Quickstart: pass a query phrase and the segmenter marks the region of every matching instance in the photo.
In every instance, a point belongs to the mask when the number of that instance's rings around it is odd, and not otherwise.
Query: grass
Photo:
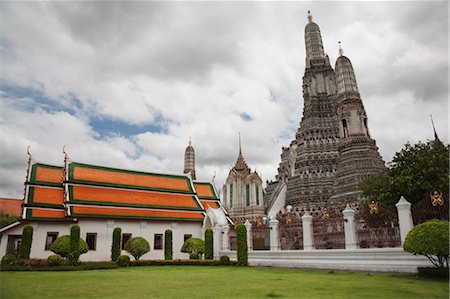
[[[334,272],[321,272],[296,269],[223,267],[219,266],[172,266],[158,267],[133,267],[103,270],[60,272],[0,272],[0,298],[151,298],[281,298],[285,297],[306,298],[412,298],[448,298],[449,290],[448,282],[442,281],[418,279],[411,275],[392,275]]]

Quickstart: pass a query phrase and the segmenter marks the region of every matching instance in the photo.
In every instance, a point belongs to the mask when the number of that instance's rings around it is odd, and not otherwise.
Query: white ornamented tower
[[[190,174],[192,179],[192,180],[196,180],[195,167],[195,153],[194,148],[193,148],[191,143],[191,139],[189,137],[189,144],[186,148],[185,152],[184,169],[183,173],[186,174]]]

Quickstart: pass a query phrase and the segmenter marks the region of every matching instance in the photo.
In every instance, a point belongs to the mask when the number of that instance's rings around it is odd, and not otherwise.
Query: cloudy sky
[[[70,160],[75,161],[151,172],[182,173],[184,151],[190,136],[196,151],[197,177],[208,182],[216,171],[216,184],[219,189],[238,155],[238,132],[241,132],[244,157],[252,169],[256,168],[265,181],[274,179],[282,146],[287,146],[293,138],[301,118],[303,105],[301,86],[305,60],[304,27],[307,23],[306,14],[310,9],[321,30],[325,49],[333,63],[337,57],[338,41],[342,41],[345,53],[352,61],[369,120],[369,127],[386,163],[408,141],[413,142],[433,138],[429,114],[433,115],[439,136],[448,144],[448,2],[420,2],[89,2],[0,2],[0,197],[22,197],[27,162],[26,147],[31,144],[34,161],[62,165],[62,147],[66,145]]]

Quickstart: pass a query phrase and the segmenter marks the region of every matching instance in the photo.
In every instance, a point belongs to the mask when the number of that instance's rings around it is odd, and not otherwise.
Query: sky
[[[196,153],[196,173],[199,180],[210,181],[215,174],[215,186],[220,190],[238,155],[238,134],[241,133],[243,154],[249,166],[262,176],[263,181],[275,179],[282,146],[288,146],[298,128],[303,108],[301,82],[305,65],[304,29],[308,9],[321,30],[324,46],[333,66],[338,55],[338,41],[342,42],[344,54],[352,61],[359,89],[368,117],[369,129],[386,163],[406,144],[434,138],[429,114],[432,114],[439,138],[448,144],[448,1],[400,2],[98,2],[0,2],[0,197],[22,198],[27,166],[26,148],[29,144],[35,162],[62,165],[64,144],[70,161],[142,171],[181,174],[183,170],[184,152],[190,137]]]

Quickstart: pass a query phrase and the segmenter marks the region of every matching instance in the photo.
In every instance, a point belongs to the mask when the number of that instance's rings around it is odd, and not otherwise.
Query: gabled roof
[[[23,201],[19,199],[5,198],[0,198],[0,212],[2,212],[11,216],[20,216],[22,211],[22,203]]]
[[[45,185],[56,186],[62,186],[64,178],[64,169],[63,167],[48,165],[46,164],[36,163],[31,166],[31,171],[28,183],[33,184]]]
[[[196,182],[198,181],[194,182],[194,186],[197,193],[198,198],[203,199],[214,199],[218,200],[219,199],[212,184],[208,182]]]

